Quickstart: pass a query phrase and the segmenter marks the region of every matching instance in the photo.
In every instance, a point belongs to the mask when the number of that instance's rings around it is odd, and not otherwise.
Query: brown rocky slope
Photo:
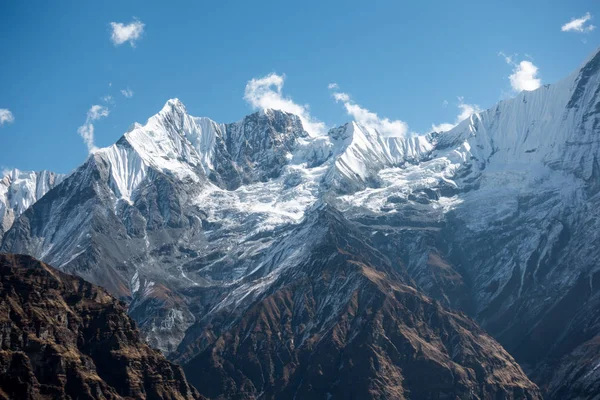
[[[299,229],[308,232],[314,241],[308,259],[280,273],[278,279],[264,295],[247,305],[240,301],[232,308],[198,323],[188,331],[189,340],[184,340],[176,359],[183,364],[188,378],[204,395],[224,399],[541,399],[540,392],[506,350],[465,315],[448,309],[414,289],[408,276],[390,266],[390,262],[378,252],[336,211],[325,207],[313,221],[308,221]],[[291,235],[296,242],[299,235]]]
[[[143,342],[133,322],[127,315],[125,305],[112,297],[103,289],[76,277],[62,273],[28,256],[0,254],[0,399],[143,399],[188,400],[201,398],[197,391],[188,383],[180,367],[167,361],[160,353]]]

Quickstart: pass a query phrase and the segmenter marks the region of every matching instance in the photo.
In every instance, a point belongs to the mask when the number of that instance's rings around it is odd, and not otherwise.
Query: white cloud
[[[106,107],[99,105],[93,105],[90,109],[87,114],[87,120],[92,121],[94,121],[107,116],[109,115],[109,111]]]
[[[432,125],[432,131],[435,132],[445,132],[449,131],[454,128],[457,124],[447,123],[442,123],[437,125],[433,124]]]
[[[531,61],[522,61],[514,67],[513,73],[509,77],[511,85],[514,91],[518,92],[535,90],[541,86],[541,79],[537,78],[538,71],[538,67],[534,65]]]
[[[113,102],[113,97],[111,95],[108,95],[101,97],[101,99],[103,102],[112,104]]]
[[[6,123],[10,123],[14,122],[14,117],[11,111],[7,109],[1,109],[0,107],[0,126],[4,125]]]
[[[121,93],[124,97],[129,98],[133,97],[134,93],[131,89],[127,88],[128,89],[121,90]]]
[[[143,33],[145,24],[135,18],[134,21],[128,24],[113,22],[110,23],[112,30],[111,35],[111,39],[115,46],[120,45],[128,41],[132,47],[135,47],[135,42],[140,38]]]
[[[340,88],[339,87],[337,83],[333,82],[334,83],[329,83],[328,85],[328,89],[332,90],[336,90]]]
[[[284,84],[285,76],[273,73],[261,78],[253,78],[246,84],[244,98],[254,109],[277,109],[297,115],[300,119],[305,130],[309,133],[314,136],[322,135],[326,134],[327,128],[325,124],[312,116],[310,114],[308,105],[300,105],[294,102],[291,98],[283,96],[282,89]]]
[[[333,93],[333,97],[334,97],[336,101],[349,102],[350,100],[350,98],[348,94],[340,92],[337,92]]]
[[[456,126],[461,122],[465,120],[474,114],[482,111],[478,105],[474,104],[465,104],[464,99],[461,95],[458,99],[457,107],[459,108],[460,112],[455,119],[454,123],[444,123],[437,125],[432,125],[432,130],[436,132],[445,132],[450,130]],[[445,105],[449,104],[446,100]]]
[[[362,107],[351,100],[350,96],[346,93],[340,92],[333,92],[333,96],[336,102],[342,102],[348,114],[353,117],[354,120],[361,125],[375,130],[380,134],[387,137],[403,137],[408,131],[408,126],[404,121],[398,120],[391,120],[387,118],[380,118],[376,113],[372,112],[367,109]]]
[[[468,104],[464,103],[464,99],[461,95],[461,97],[458,97],[459,102],[458,106],[461,111],[456,120],[457,122],[458,123],[463,121],[470,117],[472,115],[476,113],[478,113],[482,111],[480,107],[478,105],[474,104]]]
[[[508,77],[513,91],[518,92],[535,90],[541,86],[541,80],[538,76],[539,69],[531,61],[525,60],[518,63],[514,62],[514,56],[508,56],[501,52],[497,54],[504,58],[507,64],[511,65],[513,68],[513,73]]]
[[[107,117],[110,112],[105,106],[99,105],[93,105],[87,112],[86,120],[85,124],[79,127],[78,130],[79,135],[81,136],[88,149],[88,153],[93,153],[97,148],[94,143],[94,127],[93,122],[101,118]]]
[[[498,55],[499,56],[503,58],[507,64],[514,65],[513,58],[513,56],[509,56],[507,55],[503,52],[499,52]]]
[[[590,32],[596,28],[593,24],[585,24],[592,19],[592,16],[588,11],[585,15],[579,18],[572,18],[572,20],[561,27],[561,31],[566,32],[574,32],[585,33]]]

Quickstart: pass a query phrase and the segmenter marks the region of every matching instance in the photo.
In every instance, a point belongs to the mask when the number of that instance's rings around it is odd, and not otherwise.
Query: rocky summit
[[[27,399],[135,399],[192,400],[201,398],[197,391],[188,384],[181,368],[167,361],[164,356],[144,343],[134,323],[127,315],[125,305],[111,296],[103,289],[76,277],[70,276],[28,256],[0,254],[0,399],[10,400]]]

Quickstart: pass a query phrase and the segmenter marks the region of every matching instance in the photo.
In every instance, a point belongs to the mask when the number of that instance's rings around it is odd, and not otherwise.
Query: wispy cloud
[[[285,75],[280,75],[273,73],[261,78],[254,78],[247,82],[245,89],[244,99],[255,109],[277,109],[297,115],[300,119],[305,130],[312,135],[315,136],[326,134],[327,128],[325,124],[312,116],[310,114],[308,105],[301,105],[296,103],[289,97],[285,97],[282,92],[285,79]]]
[[[585,33],[593,31],[596,27],[591,24],[587,24],[593,17],[588,11],[585,15],[579,18],[572,18],[571,21],[561,26],[561,31],[566,32],[574,32]]]
[[[135,42],[140,39],[144,31],[145,24],[138,20],[134,18],[135,20],[128,24],[121,23],[115,22],[111,22],[110,25],[112,29],[111,36],[112,41],[115,46],[120,45],[128,41],[132,47],[135,47]]]
[[[376,130],[380,134],[387,137],[403,137],[408,131],[408,126],[404,121],[398,120],[391,120],[387,118],[382,118],[378,116],[378,114],[360,106],[353,101],[348,93],[336,91],[340,88],[336,83],[328,85],[328,88],[337,90],[332,93],[332,95],[336,101],[343,103],[347,113],[359,124],[368,128]]]
[[[131,89],[128,88],[126,89],[121,90],[121,93],[124,97],[129,98],[133,97],[134,93]]]
[[[348,102],[350,101],[350,97],[347,93],[339,92],[335,92],[334,91],[333,96],[337,103],[338,102]]]
[[[107,95],[102,97],[101,96],[101,100],[106,103],[111,104],[115,101],[111,95]]]
[[[529,91],[535,90],[541,86],[541,80],[538,76],[538,67],[528,60],[523,60],[518,63],[514,61],[514,56],[509,56],[502,52],[498,53],[498,55],[504,58],[507,64],[511,65],[513,68],[513,73],[509,77],[510,84],[514,92]]]
[[[0,108],[0,126],[4,125],[6,123],[10,123],[14,122],[14,116],[10,110]]]
[[[478,105],[474,104],[468,104],[464,102],[464,99],[461,95],[458,99],[457,107],[461,110],[455,119],[454,123],[444,123],[437,125],[432,125],[432,130],[436,132],[445,132],[450,130],[456,126],[461,122],[465,120],[474,114],[482,111]],[[448,105],[448,101],[444,101],[443,105],[444,107]]]
[[[90,154],[94,152],[97,148],[94,141],[94,126],[93,122],[100,119],[108,116],[110,112],[107,107],[100,105],[93,105],[87,112],[86,120],[85,124],[78,128],[78,133],[82,138],[87,147]]]

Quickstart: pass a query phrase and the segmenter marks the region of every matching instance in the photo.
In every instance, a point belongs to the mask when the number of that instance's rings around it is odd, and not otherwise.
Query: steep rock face
[[[233,307],[223,308],[191,329],[190,341],[181,347],[180,360],[187,360],[185,368],[193,383],[206,395],[218,398],[238,398],[384,399],[424,398],[541,399],[539,392],[508,353],[464,315],[444,309],[439,303],[420,294],[410,284],[410,279],[394,270],[387,259],[371,247],[366,239],[336,211],[327,207],[321,207],[287,240],[296,240],[310,232],[308,253],[294,264],[283,269],[268,289],[251,301],[236,299]]]
[[[552,378],[545,380],[549,384],[544,388],[549,398],[558,399],[597,399],[600,394],[599,376],[600,372],[600,337],[596,336],[578,347],[552,365],[555,371],[544,371]]]
[[[101,150],[95,154],[80,168],[26,212],[6,237],[3,245],[4,251],[36,254],[61,270],[75,274],[106,288],[118,298],[129,301],[142,294],[156,308],[161,320],[173,311],[176,317],[169,328],[172,338],[181,334],[193,319],[182,300],[172,294],[172,290],[160,284],[155,286],[151,277],[169,275],[168,264],[161,264],[162,256],[171,243],[175,243],[184,229],[192,230],[201,221],[188,218],[182,196],[181,184],[174,184],[180,179],[194,190],[195,184],[200,188],[201,172],[193,166],[178,169],[179,176],[153,168],[147,161],[137,156],[129,142],[123,140],[110,148]],[[127,182],[120,173],[127,168],[137,169],[138,173]],[[128,152],[133,155],[116,162],[114,155]],[[146,316],[145,320],[149,330],[154,328],[154,319]],[[140,277],[140,266],[149,271]]]
[[[12,226],[15,219],[19,217],[27,208],[33,204],[61,181],[65,176],[47,171],[36,172],[13,169],[4,174],[0,180],[0,242],[5,232]]]
[[[600,155],[600,54],[599,52],[578,71],[563,81],[517,97],[483,113],[449,134],[448,138],[467,136],[473,168],[461,182],[477,180],[478,188],[462,195],[462,203],[447,215],[448,227],[444,233],[452,237],[453,249],[448,255],[472,284],[478,320],[526,365],[533,368],[541,362],[543,370],[545,361],[561,357],[600,333],[598,325],[591,322],[598,317],[594,310],[600,306],[597,285],[600,232],[598,222],[600,178],[598,163]],[[494,198],[495,207],[486,207],[484,198]]]
[[[239,122],[225,125],[224,140],[226,155],[221,154],[214,158],[214,169],[210,174],[211,179],[221,186],[230,189],[235,189],[241,185],[276,178],[281,174],[299,140],[308,137],[298,117],[281,111],[268,109],[248,116]],[[234,177],[222,171],[236,169],[239,173]]]
[[[181,368],[167,361],[164,356],[143,342],[131,319],[126,315],[126,306],[110,296],[106,291],[79,278],[64,274],[28,256],[0,254],[0,399],[151,399],[188,400],[201,398],[196,390],[187,383]]]

